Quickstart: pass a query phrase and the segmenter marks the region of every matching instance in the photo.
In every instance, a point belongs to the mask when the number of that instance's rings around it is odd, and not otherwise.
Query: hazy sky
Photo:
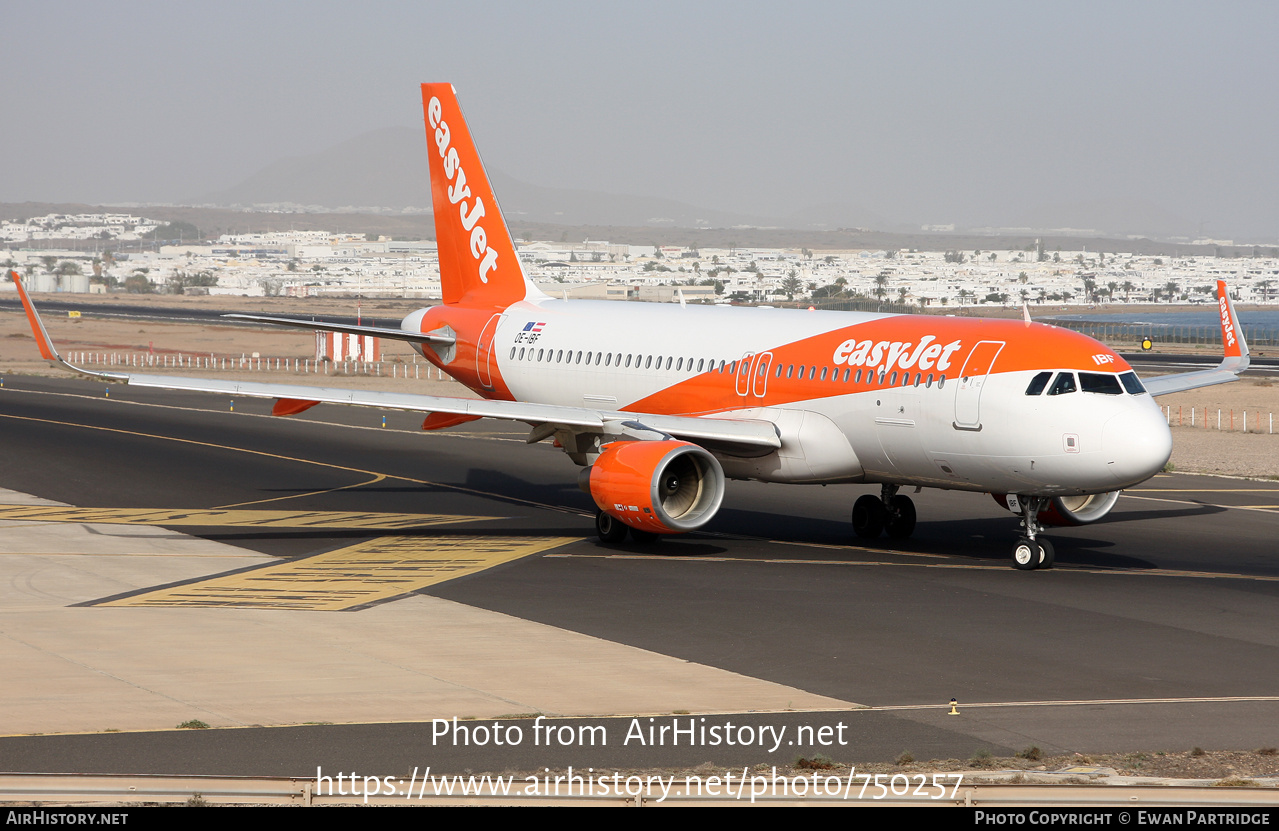
[[[1210,236],[1279,242],[1279,3],[778,2],[580,3],[72,2],[9,0],[4,7],[6,81],[3,85],[0,200],[179,201],[232,185],[280,157],[316,152],[374,128],[421,124],[419,81],[454,82],[487,165],[535,184],[669,197],[712,208],[778,216],[819,203],[846,202],[894,219],[918,223],[1016,224],[1046,207],[1077,205],[1085,218],[1100,204],[1171,214]]]

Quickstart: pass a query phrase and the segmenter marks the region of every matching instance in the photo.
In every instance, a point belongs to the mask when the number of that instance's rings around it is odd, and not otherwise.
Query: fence
[[[1127,343],[1139,343],[1147,337],[1156,343],[1220,345],[1222,338],[1220,325],[1184,325],[1149,323],[1125,323],[1067,320],[1045,318],[1040,321],[1079,332],[1107,344]],[[1253,325],[1241,324],[1240,328],[1249,346],[1279,346],[1279,329],[1268,325]]]
[[[1163,409],[1169,426],[1186,427],[1252,433],[1274,434],[1274,424],[1273,413],[1263,413],[1258,410],[1252,411],[1252,426],[1249,427],[1249,410],[1216,409],[1165,405]]]

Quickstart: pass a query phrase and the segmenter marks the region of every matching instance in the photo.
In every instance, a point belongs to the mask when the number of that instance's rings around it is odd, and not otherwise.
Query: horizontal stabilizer
[[[328,331],[348,334],[363,335],[420,343],[450,345],[456,343],[456,338],[450,335],[415,332],[391,328],[345,324],[339,324],[266,316],[239,314],[223,314],[223,318],[319,331]]]

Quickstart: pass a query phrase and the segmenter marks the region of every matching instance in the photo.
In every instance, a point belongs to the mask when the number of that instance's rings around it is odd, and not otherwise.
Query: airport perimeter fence
[[[1185,407],[1181,405],[1163,405],[1162,409],[1170,426],[1209,430],[1213,428],[1217,431],[1274,434],[1274,413],[1264,413],[1259,410],[1239,410],[1216,408]]]
[[[1038,321],[1079,332],[1108,345],[1130,345],[1141,344],[1147,337],[1155,344],[1178,344],[1220,346],[1222,341],[1221,327],[1217,324],[1205,326],[1150,323],[1129,323],[1064,320],[1045,318]],[[1240,324],[1240,328],[1250,347],[1279,346],[1279,329],[1272,326]]]
[[[121,368],[146,370],[169,369],[184,371],[279,372],[333,376],[341,375],[398,378],[411,378],[421,380],[448,380],[449,376],[433,365],[419,362],[339,360],[252,356],[245,355],[233,356],[152,353],[79,351],[67,354],[67,359],[70,363],[88,368],[116,369]]]

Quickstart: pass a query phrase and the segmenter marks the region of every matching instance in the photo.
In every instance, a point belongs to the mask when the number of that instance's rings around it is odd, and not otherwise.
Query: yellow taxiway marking
[[[1279,486],[1267,488],[1186,488],[1182,489],[1168,488],[1136,488],[1126,489],[1123,493],[1144,492],[1185,493],[1270,493],[1279,492]]]
[[[241,508],[249,506],[313,496],[322,495],[358,488],[378,483],[388,478],[385,474],[376,474],[370,479],[366,481],[328,489],[303,493],[261,499],[218,506],[218,509]]]
[[[1167,704],[1210,703],[1264,703],[1279,702],[1279,696],[1237,696],[1231,697],[1142,698],[1128,699],[1059,700],[958,703],[961,710],[968,708],[1007,708],[1075,706]],[[861,712],[893,710],[941,710],[947,708],[948,704],[913,704],[903,705],[870,706],[857,710]]]
[[[567,558],[603,558],[657,561],[669,563],[735,563],[744,564],[883,567],[977,570],[1007,572],[1011,569],[1009,564],[986,564],[955,562],[895,562],[880,560],[827,560],[796,558],[758,558],[715,556],[696,556],[682,557],[620,553],[596,554],[579,552],[552,554],[547,556]],[[1058,563],[1053,570],[1060,573],[1079,574],[1077,573],[1158,577],[1216,578],[1256,581],[1279,581],[1279,575],[1254,575],[1234,573],[1167,569],[1141,569],[1078,567]],[[904,557],[945,557],[949,555],[928,555],[903,551],[891,553]],[[851,547],[850,551],[856,552],[865,550]]]
[[[372,540],[315,556],[160,589],[97,604],[101,606],[148,607],[222,607],[330,611],[348,610],[404,595],[437,584],[577,541],[571,537],[491,537],[445,536],[439,537],[393,536]]]
[[[481,521],[495,517],[455,515],[364,512],[200,509],[112,509],[11,505],[0,505],[0,520],[98,524],[115,524],[177,526],[312,528],[353,528],[395,530],[446,524]]]

